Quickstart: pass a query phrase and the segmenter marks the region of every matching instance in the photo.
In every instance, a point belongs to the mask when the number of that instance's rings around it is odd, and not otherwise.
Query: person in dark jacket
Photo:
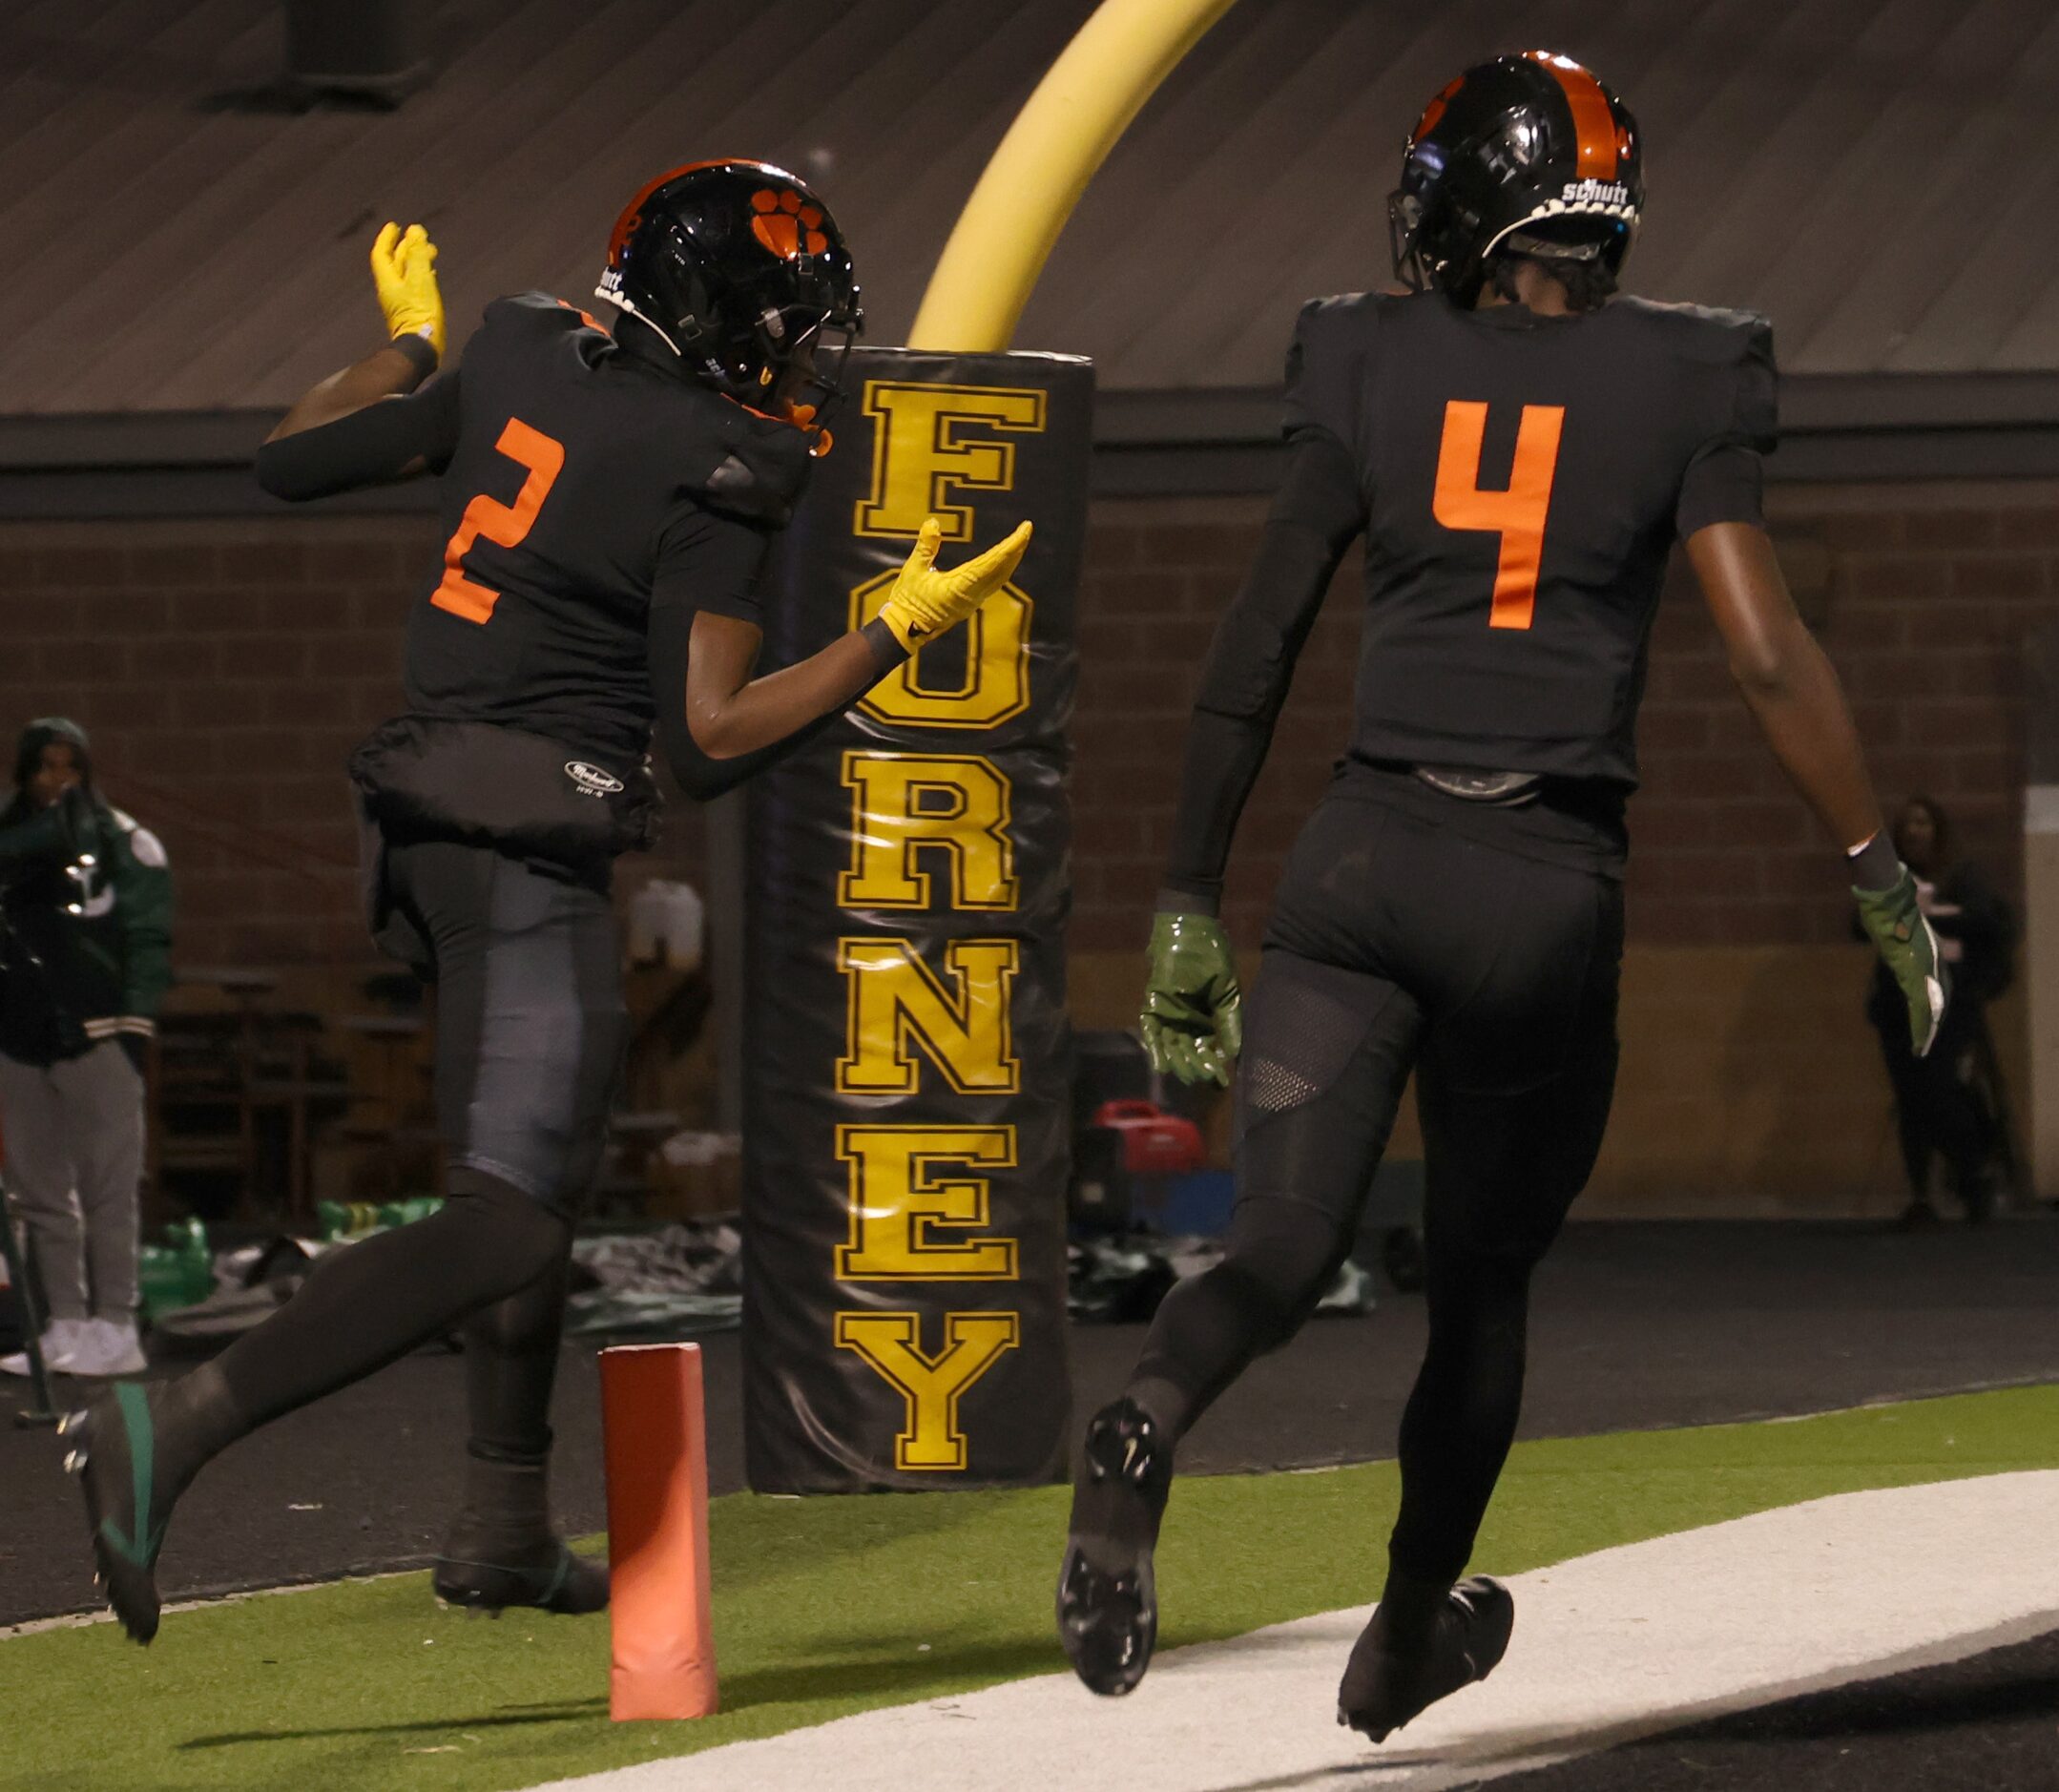
[[[1938,1220],[1930,1194],[1932,1164],[1943,1157],[1956,1196],[1971,1223],[1984,1221],[1992,1210],[2004,1140],[1994,1055],[1987,1032],[1986,1007],[2007,988],[2012,976],[2015,921],[2009,906],[1978,865],[1955,855],[1948,818],[1934,799],[1916,795],[1905,802],[1893,826],[1898,852],[1919,879],[1919,899],[1953,976],[1952,998],[1932,1051],[1920,1058],[1911,1050],[1899,989],[1877,969],[1868,996],[1867,1017],[1879,1034],[1895,1101],[1897,1130],[1912,1198],[1900,1222],[1912,1228]]]
[[[63,717],[31,722],[18,743],[12,799],[0,813],[0,1130],[8,1179],[19,1200],[50,1313],[41,1346],[48,1365],[77,1375],[131,1374],[145,1365],[136,1332],[138,1192],[144,1139],[142,1068],[158,1004],[170,981],[171,885],[165,851],[156,836],[106,802],[94,785],[86,732]],[[0,1371],[27,1372],[24,1354],[0,1360]]]

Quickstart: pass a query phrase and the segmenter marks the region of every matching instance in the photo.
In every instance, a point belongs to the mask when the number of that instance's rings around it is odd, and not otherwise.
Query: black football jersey
[[[629,355],[583,313],[543,294],[497,300],[466,347],[455,380],[450,439],[426,457],[440,478],[445,551],[409,615],[405,678],[410,710],[432,718],[510,725],[556,739],[618,770],[642,762],[655,717],[646,641],[652,608],[671,592],[696,608],[758,620],[757,577],[773,531],[784,522],[806,473],[806,442],[799,431]]]
[[[1644,681],[1648,637],[1672,544],[1712,522],[1760,522],[1759,453],[1774,447],[1777,385],[1769,324],[1759,316],[1618,298],[1591,312],[1550,318],[1512,304],[1465,311],[1436,292],[1404,296],[1359,295],[1315,302],[1302,311],[1288,365],[1287,431],[1323,430],[1349,450],[1363,509],[1365,610],[1351,754],[1360,759],[1436,763],[1636,783],[1633,724]]]
[[[1196,700],[1162,901],[1202,910],[1218,901],[1233,831],[1261,766],[1294,668],[1334,573],[1353,540],[1363,535],[1365,601],[1353,730],[1342,770],[1401,764],[1539,774],[1558,781],[1553,801],[1531,814],[1541,852],[1612,869],[1620,865],[1622,798],[1637,782],[1633,727],[1645,676],[1647,639],[1672,543],[1716,522],[1760,522],[1760,454],[1773,446],[1777,402],[1770,329],[1759,317],[1618,298],[1594,312],[1546,318],[1515,303],[1465,311],[1437,293],[1322,299],[1303,308],[1287,364],[1286,469],[1251,571],[1219,624]]]

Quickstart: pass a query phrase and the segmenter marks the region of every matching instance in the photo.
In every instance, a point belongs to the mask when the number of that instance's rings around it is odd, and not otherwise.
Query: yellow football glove
[[[943,534],[939,521],[931,516],[920,528],[917,542],[879,615],[904,648],[912,653],[963,620],[1010,579],[1021,560],[1033,531],[1026,521],[1000,543],[947,573],[933,568]]]
[[[434,271],[437,250],[421,224],[411,224],[404,235],[396,223],[388,221],[380,232],[371,250],[370,263],[378,297],[391,338],[417,336],[430,343],[440,362],[447,346],[444,305]]]

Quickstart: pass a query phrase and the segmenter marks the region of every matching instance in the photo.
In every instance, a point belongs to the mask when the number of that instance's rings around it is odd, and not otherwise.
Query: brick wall
[[[289,517],[276,521],[0,525],[0,731],[55,710],[93,729],[111,792],[165,835],[178,873],[180,958],[189,964],[305,964],[363,958],[351,869],[353,842],[341,768],[349,746],[397,701],[400,618],[437,542],[428,518]],[[1959,819],[1966,844],[2014,886],[2019,873],[2023,729],[2019,646],[2029,629],[2059,616],[2059,486],[2028,482],[2003,487],[1778,489],[1774,518],[1821,613],[1820,634],[1846,681],[1885,796],[1927,788]],[[1188,703],[1213,622],[1256,548],[1260,501],[1104,500],[1093,511],[1083,612],[1076,780],[1075,947],[1083,952],[1133,949],[1164,860]],[[1821,844],[1754,736],[1701,607],[1682,591],[1670,597],[1658,625],[1642,734],[1648,783],[1633,808],[1632,937],[1653,945],[1796,945],[1842,939],[1847,916]],[[1283,856],[1347,731],[1357,617],[1355,556],[1312,636],[1270,761],[1240,831],[1228,909],[1241,938],[1255,937]],[[693,828],[675,825],[675,858],[692,863]]]
[[[2030,482],[1986,488],[1776,488],[1771,518],[1820,637],[1845,682],[1884,802],[1923,789],[1946,805],[1970,850],[2018,887],[2024,733],[2019,649],[2028,631],[2059,618],[2059,485]],[[1076,946],[1085,951],[1134,948],[1166,855],[1186,709],[1214,618],[1255,550],[1264,506],[1258,502],[1174,499],[1099,505],[1089,552],[1078,724]],[[1646,784],[1632,806],[1632,941],[1651,945],[1799,945],[1845,939],[1850,916],[1815,825],[1789,791],[1731,687],[1717,637],[1689,581],[1677,578],[1659,615],[1640,737]],[[1348,733],[1359,605],[1357,555],[1346,564],[1309,642],[1269,761],[1239,832],[1225,908],[1240,939],[1254,938],[1294,834]]]
[[[1879,1050],[1860,1015],[1868,954],[1849,935],[1849,909],[1827,844],[1785,784],[1731,686],[1716,636],[1688,580],[1679,579],[1661,609],[1640,733],[1646,786],[1633,802],[1630,934],[1623,987],[1623,1067],[1608,1136],[1582,1214],[1890,1214],[1903,1199]],[[1776,489],[1771,518],[1797,592],[1845,683],[1884,801],[1926,790],[1948,807],[1968,848],[2021,895],[2025,716],[2021,644],[2059,615],[2059,485],[2027,482],[2002,487]],[[1083,1025],[1126,1026],[1135,1010],[1145,916],[1165,859],[1187,703],[1213,620],[1256,547],[1262,505],[1182,500],[1099,506],[1090,551],[1077,743],[1077,858],[1072,1006]],[[1286,850],[1348,732],[1358,605],[1354,556],[1316,628],[1232,861],[1226,913],[1249,963]],[[2028,1026],[2020,989],[1993,1017],[2011,1086],[2028,1096]],[[1421,1152],[1411,1106],[1404,1107],[1390,1148],[1403,1157]]]
[[[409,602],[441,546],[434,519],[408,517],[289,517],[275,521],[0,525],[0,737],[9,750],[21,724],[37,714],[67,714],[88,726],[107,793],[165,838],[177,880],[176,960],[186,967],[295,968],[377,965],[358,909],[355,827],[343,768],[353,745],[399,706],[402,629]],[[691,817],[674,816],[665,855],[647,868],[665,875],[691,868],[699,831]]]
[[[269,523],[14,525],[0,530],[6,648],[0,656],[0,725],[8,736],[34,714],[66,713],[88,726],[107,792],[165,838],[177,877],[177,957],[187,965],[277,966],[364,959],[369,952],[354,909],[354,831],[341,768],[354,741],[395,706],[400,626],[416,574],[434,551],[433,526],[408,518]]]

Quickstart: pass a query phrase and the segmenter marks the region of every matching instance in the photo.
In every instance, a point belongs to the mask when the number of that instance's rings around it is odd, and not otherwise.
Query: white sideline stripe
[[[1518,1615],[1508,1655],[1492,1678],[1436,1706],[1379,1750],[1333,1722],[1336,1682],[1368,1609],[1333,1613],[1166,1655],[1130,1698],[1097,1700],[1066,1674],[1017,1681],[977,1693],[863,1714],[776,1737],[551,1783],[537,1792],[671,1792],[687,1787],[778,1792],[1104,1791],[1113,1778],[1128,1792],[1247,1792],[1404,1786],[1415,1792],[1472,1783],[1802,1692],[1965,1657],[2059,1628],[2059,1471],[2036,1471],[1831,1497],[1593,1554],[1512,1578]]]

